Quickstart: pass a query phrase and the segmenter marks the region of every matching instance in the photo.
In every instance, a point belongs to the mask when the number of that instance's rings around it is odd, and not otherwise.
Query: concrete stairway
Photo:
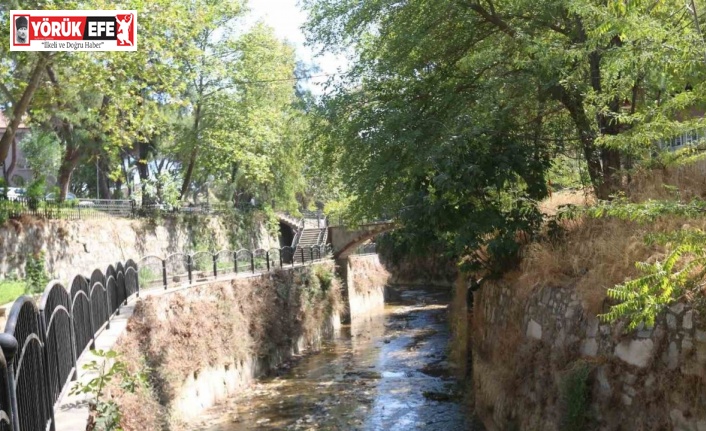
[[[302,231],[298,241],[296,247],[305,249],[304,254],[304,262],[311,261],[311,256],[309,251],[309,247],[316,246],[324,246],[323,241],[325,241],[325,228],[304,228]],[[302,263],[301,251],[297,251],[294,258],[296,263]]]

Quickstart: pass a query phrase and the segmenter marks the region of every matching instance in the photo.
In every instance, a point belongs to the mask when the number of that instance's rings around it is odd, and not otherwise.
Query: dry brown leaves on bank
[[[252,357],[265,357],[282,348],[292,348],[301,336],[307,338],[321,329],[325,320],[341,309],[340,284],[334,277],[326,290],[321,289],[321,279],[310,268],[302,271],[283,271],[252,279],[218,283],[157,297],[149,297],[138,302],[125,334],[118,343],[118,349],[125,361],[147,367],[153,392],[120,393],[117,398],[121,411],[130,413],[124,415],[122,426],[127,431],[160,429],[160,423],[167,421],[170,403],[178,397],[181,387],[188,377],[204,369],[234,364]]]

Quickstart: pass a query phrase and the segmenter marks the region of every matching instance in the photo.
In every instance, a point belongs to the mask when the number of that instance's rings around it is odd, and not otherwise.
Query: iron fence
[[[15,301],[9,314],[4,333],[0,334],[0,400],[0,431],[55,431],[54,407],[69,383],[78,377],[77,364],[82,354],[89,348],[95,348],[95,339],[104,329],[109,328],[111,318],[120,313],[120,308],[133,295],[139,296],[141,290],[162,286],[167,289],[170,280],[192,283],[204,279],[215,279],[226,274],[264,272],[284,268],[288,263],[294,264],[296,253],[309,257],[309,263],[332,255],[332,248],[315,246],[306,248],[259,249],[254,251],[247,250],[172,254],[164,259],[154,256],[146,256],[136,263],[132,260],[108,266],[104,272],[97,268],[90,276],[76,275],[68,289],[58,281],[48,283],[38,305],[30,296],[22,296]]]
[[[372,254],[376,254],[377,253],[376,248],[376,243],[367,243],[369,244],[365,244],[358,247],[353,254],[358,255]]]
[[[76,220],[87,219],[96,219],[118,217],[153,217],[157,215],[175,215],[179,214],[194,215],[219,215],[234,211],[245,212],[253,210],[254,206],[229,203],[206,203],[177,206],[170,206],[161,204],[147,205],[139,205],[134,200],[120,199],[86,199],[82,198],[59,201],[55,199],[19,197],[10,199],[0,197],[0,217],[15,219],[25,215],[50,219]]]
[[[77,377],[77,360],[87,348],[93,347],[96,336],[109,325],[110,318],[119,312],[119,307],[132,295],[139,295],[139,284],[138,269],[134,261],[130,260],[123,264],[109,265],[105,272],[98,269],[93,272],[90,278],[82,275],[75,276],[69,289],[57,281],[49,282],[37,305],[30,296],[22,296],[15,301],[9,314],[4,333],[0,337],[0,347],[3,353],[0,357],[0,431],[36,431],[55,430],[54,407],[68,383]]]
[[[242,249],[236,251],[228,250],[221,250],[217,252],[208,252],[202,251],[191,254],[181,253],[176,253],[163,258],[151,255],[144,257],[137,262],[135,271],[138,275],[140,290],[146,290],[160,288],[164,289],[202,281],[212,280],[229,275],[265,272],[286,268],[295,264],[309,263],[327,258],[332,255],[332,248],[329,244],[325,246],[289,247],[250,250]]]

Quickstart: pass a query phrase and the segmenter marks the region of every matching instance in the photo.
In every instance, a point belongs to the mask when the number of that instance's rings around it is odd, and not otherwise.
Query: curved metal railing
[[[331,246],[318,246],[299,248],[287,247],[251,250],[223,250],[216,252],[176,253],[166,257],[146,256],[136,262],[132,260],[108,266],[104,272],[99,269],[94,270],[90,277],[76,274],[68,290],[61,282],[55,280],[48,283],[38,305],[30,296],[22,296],[15,301],[9,314],[4,334],[0,334],[0,423],[0,431],[39,430],[54,429],[54,406],[69,382],[76,377],[78,360],[88,347],[93,348],[97,336],[104,329],[110,327],[110,320],[132,295],[139,296],[141,290],[209,279],[236,274],[262,273],[314,262],[332,256]]]

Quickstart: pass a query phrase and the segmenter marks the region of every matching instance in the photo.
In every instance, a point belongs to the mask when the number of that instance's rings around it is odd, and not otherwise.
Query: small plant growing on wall
[[[590,403],[590,393],[588,383],[588,379],[591,369],[589,365],[582,361],[576,361],[566,373],[561,384],[562,420],[562,430],[567,431],[582,431],[587,429],[588,421],[588,411]]]
[[[46,272],[44,260],[44,252],[41,251],[32,255],[28,256],[25,266],[26,282],[26,287],[27,293],[33,294],[42,292],[49,280],[49,278]]]
[[[87,394],[93,396],[90,402],[91,412],[91,417],[85,431],[122,431],[120,425],[121,413],[116,402],[106,396],[106,388],[113,380],[118,379],[121,388],[133,394],[138,386],[145,385],[147,380],[145,374],[141,373],[134,375],[130,373],[125,363],[118,360],[118,353],[112,350],[105,351],[101,350],[95,350],[91,352],[99,358],[84,365],[83,370],[90,374],[97,375],[86,383],[78,382],[72,389],[70,395]]]

